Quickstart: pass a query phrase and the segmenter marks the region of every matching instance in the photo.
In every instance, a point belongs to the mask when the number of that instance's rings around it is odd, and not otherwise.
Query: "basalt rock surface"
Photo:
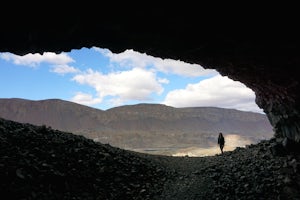
[[[151,197],[161,193],[164,180],[167,175],[163,167],[159,166],[149,159],[143,158],[127,151],[102,144],[96,143],[81,136],[77,136],[72,134],[51,129],[45,126],[33,126],[29,124],[21,124],[0,119],[0,183],[1,199],[51,199],[55,200],[60,199],[122,199],[152,199]]]
[[[45,126],[36,126],[0,119],[0,187],[1,199],[28,199],[49,200],[64,199],[139,200],[185,200],[232,199],[295,200],[300,199],[300,156],[297,151],[289,152],[279,146],[275,138],[242,148],[238,148],[233,151],[207,157],[177,157],[153,155],[133,152],[113,147],[109,145],[98,143],[86,138],[66,132],[61,132]]]

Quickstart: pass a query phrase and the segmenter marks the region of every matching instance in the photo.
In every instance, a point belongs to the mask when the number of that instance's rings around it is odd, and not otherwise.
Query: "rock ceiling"
[[[115,53],[122,52],[127,49],[131,49],[154,56],[164,58],[169,58],[202,65],[205,68],[212,68],[218,70],[221,74],[244,83],[256,93],[256,102],[267,114],[277,136],[283,136],[298,141],[300,140],[299,111],[300,94],[299,77],[300,73],[298,69],[300,63],[299,48],[299,36],[297,14],[291,10],[282,16],[281,10],[274,10],[270,12],[270,8],[246,11],[240,8],[236,13],[223,8],[207,10],[200,5],[188,7],[186,2],[183,6],[172,7],[154,4],[137,7],[128,7],[124,9],[113,7],[107,7],[101,4],[87,12],[86,7],[80,5],[75,8],[71,6],[67,9],[62,9],[59,4],[49,7],[45,2],[44,9],[34,7],[26,8],[19,5],[17,9],[7,13],[1,13],[0,52],[9,52],[21,55],[29,53],[58,52],[66,52],[84,47],[88,48],[95,46],[109,49]]]

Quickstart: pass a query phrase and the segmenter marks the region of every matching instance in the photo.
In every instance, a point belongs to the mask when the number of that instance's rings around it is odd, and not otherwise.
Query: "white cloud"
[[[168,84],[170,81],[168,79],[164,78],[159,78],[158,81],[159,83]]]
[[[139,68],[133,68],[132,70],[126,71],[115,72],[107,74],[103,74],[99,72],[90,69],[84,73],[79,74],[73,77],[73,80],[81,84],[88,85],[92,87],[96,90],[98,95],[101,99],[108,96],[112,97],[111,101],[121,103],[130,100],[137,100],[142,101],[151,99],[151,94],[155,93],[160,94],[163,92],[163,88],[156,76],[154,72]]]
[[[201,81],[195,84],[188,84],[185,89],[181,89],[170,91],[167,95],[165,99],[162,103],[168,105],[176,107],[208,106],[228,108],[232,108],[245,111],[249,111],[258,112],[262,113],[262,111],[255,103],[255,93],[240,82],[231,80],[227,77],[223,77],[219,75],[212,78]]]
[[[78,69],[68,65],[54,65],[50,71],[58,74],[76,73],[80,71]]]
[[[38,66],[42,63],[46,63],[52,66],[50,71],[56,73],[60,74],[73,73],[78,72],[78,69],[68,65],[69,63],[74,62],[75,62],[72,58],[65,53],[55,54],[57,53],[50,52],[46,52],[42,54],[37,53],[33,54],[30,53],[22,56],[21,56],[10,53],[0,53],[0,58],[9,62],[11,62],[17,65],[21,65],[30,67],[34,68]]]
[[[77,103],[89,106],[94,105],[95,105],[102,102],[102,99],[100,98],[94,98],[92,95],[80,92],[75,93],[77,94],[70,100],[72,101],[76,103]]]
[[[109,102],[115,105],[120,105],[127,101],[150,101],[153,94],[161,95],[164,90],[163,84],[172,84],[172,76],[167,75],[176,75],[189,77],[214,76],[213,78],[207,79],[195,84],[189,84],[183,89],[174,90],[169,92],[162,103],[172,106],[179,107],[202,106],[212,106],[259,112],[263,112],[255,103],[255,93],[239,82],[233,81],[226,77],[219,76],[217,70],[205,69],[199,65],[186,63],[180,60],[164,59],[158,58],[131,50],[127,50],[121,53],[116,54],[106,49],[94,48],[94,50],[99,52],[108,58],[113,66],[116,64],[116,71],[105,74],[91,69],[84,72],[68,64],[75,62],[68,54],[64,53],[57,54],[50,52],[30,54],[22,56],[15,55],[11,53],[0,53],[0,59],[19,65],[23,65],[31,67],[37,67],[43,63],[50,65],[50,71],[59,74],[76,73],[72,80],[78,83],[90,86],[96,90],[96,96],[79,92],[71,100],[75,102],[87,105],[94,105],[102,102],[104,98]]]
[[[157,70],[161,72],[168,73],[166,74],[170,73],[188,77],[209,76],[216,75],[219,73],[215,70],[209,69],[205,69],[199,65],[186,63],[182,61],[169,59],[164,59],[156,58],[155,62],[153,63]]]
[[[30,53],[23,56],[16,55],[11,53],[0,53],[0,58],[1,58],[7,61],[11,61],[15,64],[18,65],[22,65],[27,66],[34,67],[38,66],[42,62],[54,65],[64,65],[71,62],[74,62],[74,60],[65,53],[57,54],[50,52],[46,52],[42,54],[42,55],[38,53],[32,54]]]
[[[145,68],[149,66],[157,71],[162,72],[168,74],[173,74],[190,77],[205,76],[209,76],[216,75],[219,73],[215,70],[211,69],[205,69],[199,65],[195,64],[190,64],[179,60],[165,59],[158,58],[148,55],[144,53],[140,53],[132,50],[127,50],[119,54],[115,54],[106,49],[102,49],[94,47],[95,50],[108,57],[112,63],[117,63],[121,66]]]
[[[154,57],[146,55],[145,53],[141,53],[131,50],[125,50],[124,52],[117,54],[113,53],[107,49],[102,49],[95,47],[94,48],[94,49],[110,59],[110,62],[117,63],[121,66],[126,66],[135,67],[144,68],[149,65],[152,65],[155,59]]]

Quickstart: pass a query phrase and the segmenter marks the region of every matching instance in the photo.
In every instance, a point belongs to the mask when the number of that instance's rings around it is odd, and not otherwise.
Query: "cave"
[[[6,6],[9,13],[2,12],[0,15],[2,20],[0,35],[0,52],[9,52],[19,55],[31,53],[56,52],[54,53],[66,52],[84,47],[90,48],[94,46],[110,49],[113,53],[119,53],[129,49],[157,57],[173,59],[200,65],[207,69],[215,69],[223,75],[243,83],[255,92],[257,105],[265,112],[274,130],[274,135],[279,138],[285,138],[298,143],[300,139],[300,89],[299,80],[300,72],[298,68],[300,63],[299,36],[297,17],[297,11],[289,10],[286,14],[282,15],[284,8],[279,7],[278,9],[255,7],[255,10],[238,8],[234,9],[217,8],[213,6],[209,9],[202,5],[197,6],[186,3],[175,5],[148,4],[129,6],[125,8],[102,5],[87,5],[82,3],[66,9],[59,4],[28,6],[24,7],[19,4],[13,11],[12,7]]]

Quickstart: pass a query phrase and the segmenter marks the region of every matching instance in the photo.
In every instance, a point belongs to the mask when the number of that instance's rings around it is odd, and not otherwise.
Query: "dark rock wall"
[[[234,6],[230,8],[214,5],[208,8],[203,5],[179,4],[165,5],[152,3],[140,5],[136,4],[131,7],[128,3],[126,9],[116,5],[110,7],[102,4],[92,5],[87,8],[86,4],[74,5],[66,9],[54,3],[50,5],[36,5],[32,7],[14,6],[5,8],[9,13],[1,12],[0,16],[2,20],[0,35],[0,52],[10,52],[21,55],[38,52],[42,53],[46,51],[59,52],[95,46],[103,48],[107,48],[116,53],[121,52],[127,49],[132,49],[149,55],[180,60],[187,62],[200,64],[205,68],[213,68],[232,79],[243,82],[256,93],[256,102],[267,114],[277,136],[284,137],[299,141],[300,137],[299,127],[300,109],[299,100],[300,94],[299,77],[300,73],[297,69],[300,63],[298,20],[297,6],[281,4],[275,7],[271,4],[266,7],[260,5]]]

